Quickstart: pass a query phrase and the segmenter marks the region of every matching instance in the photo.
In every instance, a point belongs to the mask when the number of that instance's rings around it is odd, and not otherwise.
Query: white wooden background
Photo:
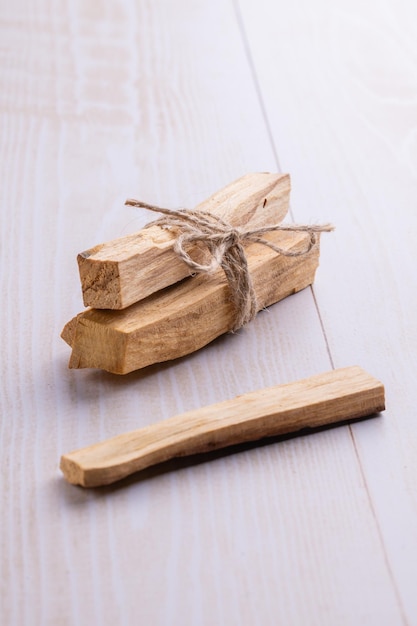
[[[5,625],[276,626],[389,626],[417,624],[417,332],[416,328],[417,164],[417,6],[414,0],[86,0],[0,0],[1,222],[1,444],[0,623]],[[58,336],[64,323],[82,308],[75,254],[97,243],[137,230],[150,218],[122,205],[129,195],[173,207],[192,206],[246,171],[290,171],[293,180],[292,209],[296,221],[333,221],[337,232],[323,237],[321,263],[315,286],[263,312],[245,331],[221,339],[191,357],[120,378],[93,370],[68,371],[69,348]],[[219,457],[199,464],[172,463],[111,488],[88,491],[65,484],[57,468],[61,453],[247,391],[358,363],[386,384],[387,410],[381,418]]]

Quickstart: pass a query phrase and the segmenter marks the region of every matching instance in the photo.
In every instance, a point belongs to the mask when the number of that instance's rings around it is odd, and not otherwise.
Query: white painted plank
[[[58,338],[62,326],[82,305],[75,260],[76,252],[103,240],[135,230],[149,218],[122,206],[127,195],[173,206],[192,205],[246,171],[274,170],[275,162],[232,6],[219,2],[93,2],[33,5],[23,2],[3,4],[1,55],[8,62],[0,79],[0,149],[4,168],[1,186],[1,290],[7,294],[1,313],[1,459],[1,619],[8,624],[215,624],[398,624],[400,613],[368,495],[348,430],[344,428],[218,458],[210,463],[147,474],[117,488],[88,493],[65,484],[56,471],[60,453],[174,414],[257,388],[299,378],[329,369],[329,361],[311,292],[303,292],[261,314],[246,331],[222,339],[187,359],[117,379],[101,372],[67,371],[68,347]],[[318,275],[317,290],[330,275],[323,270],[335,246],[328,237],[322,246],[329,249]]]
[[[416,448],[417,426],[414,413],[417,397],[414,381],[417,361],[415,247],[417,220],[416,140],[417,120],[417,33],[415,4],[411,2],[394,3],[389,0],[378,3],[340,2],[336,4],[321,0],[313,4],[300,0],[290,5],[284,18],[266,1],[256,5],[248,0],[242,0],[243,20],[273,135],[279,143],[281,165],[292,171],[294,183],[293,205],[296,218],[301,220],[323,214],[337,224],[335,236],[323,250],[321,279],[315,290],[335,366],[358,361],[386,383],[389,409],[384,420],[353,427],[355,442],[394,580],[408,623],[417,623],[417,602],[415,590],[417,575],[417,477]],[[271,81],[271,69],[278,60],[284,61],[279,65],[279,81]]]

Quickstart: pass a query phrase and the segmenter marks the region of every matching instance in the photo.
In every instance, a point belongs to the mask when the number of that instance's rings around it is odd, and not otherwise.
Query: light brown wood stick
[[[123,309],[157,291],[181,280],[190,274],[188,266],[178,258],[173,249],[176,234],[155,224],[137,233],[98,245],[78,255],[78,263],[84,302],[85,306],[107,309]],[[246,225],[251,228],[280,223],[288,211],[290,187],[290,178],[288,174],[253,173],[244,176],[225,187],[197,206],[196,210],[209,212],[224,219],[233,226],[241,226]],[[158,218],[154,214],[150,214],[150,222]],[[196,246],[189,251],[195,256]]]
[[[112,483],[138,471],[170,459],[214,450],[240,443],[298,431],[307,428],[313,428],[372,415],[385,409],[384,386],[360,367],[354,366],[331,371],[300,381],[264,389],[180,415],[138,430],[123,434],[97,444],[62,456],[60,467],[68,482],[86,487],[94,487]]]
[[[230,301],[230,293],[223,271],[219,271],[212,275],[200,275],[156,293],[122,311],[110,311],[91,309],[80,314],[66,325],[61,336],[72,348],[69,368],[100,368],[116,374],[124,374],[150,365],[184,356],[204,346],[233,327],[235,311]],[[315,246],[308,254],[296,257],[283,256],[260,244],[250,244],[246,249],[248,264],[257,298],[258,311],[312,284],[318,263],[319,245]],[[309,236],[303,233],[274,232],[264,237],[285,249],[296,250],[305,249]]]

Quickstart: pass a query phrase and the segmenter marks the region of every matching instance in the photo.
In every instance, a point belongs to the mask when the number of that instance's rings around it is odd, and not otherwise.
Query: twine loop
[[[200,273],[211,274],[220,267],[224,270],[229,287],[232,301],[236,312],[232,332],[236,331],[254,318],[259,310],[243,244],[248,243],[256,243],[269,247],[278,254],[289,257],[303,256],[309,253],[317,243],[317,233],[333,231],[333,226],[329,224],[319,225],[278,224],[247,230],[232,226],[219,217],[207,212],[182,209],[174,210],[161,207],[130,199],[124,204],[138,208],[142,208],[161,213],[165,216],[145,226],[159,225],[163,228],[176,229],[178,233],[174,245],[174,249],[179,258],[187,264],[193,274]],[[275,231],[304,232],[310,234],[305,249],[293,251],[282,248],[265,239],[261,235]],[[204,244],[210,253],[210,262],[200,263],[192,258],[187,250],[193,243]]]

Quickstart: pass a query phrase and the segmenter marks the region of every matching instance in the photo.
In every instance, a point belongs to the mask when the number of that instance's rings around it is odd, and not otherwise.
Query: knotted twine
[[[152,222],[146,226],[158,225],[169,229],[174,228],[179,231],[174,244],[174,250],[180,259],[184,261],[194,273],[213,273],[219,266],[223,269],[229,286],[232,302],[236,312],[232,332],[237,330],[254,319],[259,309],[256,296],[245,253],[243,243],[259,243],[272,249],[278,254],[289,257],[303,256],[309,253],[317,243],[317,233],[333,231],[333,226],[329,224],[319,225],[278,224],[247,230],[232,226],[219,217],[207,212],[190,210],[182,208],[177,210],[167,209],[132,199],[127,199],[125,205],[146,209],[164,214],[164,217]],[[305,249],[295,251],[282,248],[263,238],[259,235],[276,231],[305,232],[310,235]],[[201,243],[206,246],[211,256],[211,261],[206,264],[200,263],[191,258],[185,247],[193,243]]]

